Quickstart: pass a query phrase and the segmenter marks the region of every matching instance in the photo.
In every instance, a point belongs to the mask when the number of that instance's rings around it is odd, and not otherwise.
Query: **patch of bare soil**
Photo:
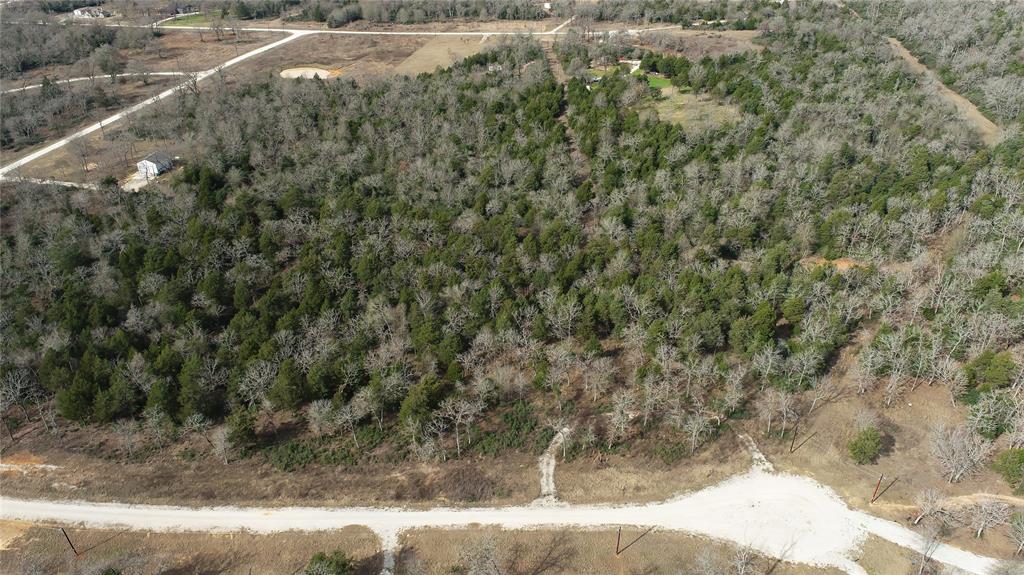
[[[929,85],[934,86],[938,95],[955,107],[960,117],[973,126],[978,132],[983,142],[990,147],[997,145],[1002,140],[1002,131],[1000,127],[983,115],[974,103],[946,86],[933,71],[929,69],[904,47],[900,41],[891,37],[887,39],[890,46],[897,55],[903,59],[912,71],[925,77]]]
[[[739,549],[733,545],[677,532],[655,530],[646,534],[637,528],[626,528],[622,530],[619,548],[625,550],[616,555],[617,530],[606,529],[581,531],[520,530],[506,531],[490,528],[477,529],[421,529],[404,532],[400,538],[401,549],[396,560],[396,575],[419,573],[446,575],[468,567],[462,559],[470,549],[479,548],[490,542],[497,551],[497,561],[502,568],[511,572],[557,574],[648,574],[681,572],[682,566],[692,566],[697,573],[703,568],[728,565]],[[748,572],[784,575],[839,574],[838,570],[817,568],[772,560],[754,555]]]
[[[819,256],[809,256],[800,260],[800,265],[808,269],[825,265],[831,266],[840,272],[845,272],[855,268],[865,269],[870,267],[868,264],[851,258],[839,258],[830,260]]]
[[[21,522],[0,521],[0,537],[12,536],[5,549],[0,549],[0,572],[65,574],[76,573],[99,573],[108,568],[115,568],[127,573],[155,573],[178,574],[207,573],[230,574],[285,574],[299,572],[315,553],[341,550],[357,563],[357,574],[375,574],[380,572],[379,540],[367,529],[352,527],[330,532],[259,535],[245,533],[223,534],[156,533],[89,529],[66,528],[68,535],[80,554],[77,558],[56,526],[32,525]]]

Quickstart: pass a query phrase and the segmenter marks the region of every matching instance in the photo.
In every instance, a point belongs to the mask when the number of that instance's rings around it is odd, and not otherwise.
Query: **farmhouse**
[[[111,14],[97,7],[85,7],[81,8],[78,8],[73,11],[73,17],[77,19],[83,19],[102,18],[109,17]]]
[[[170,169],[172,165],[172,161],[170,157],[161,152],[153,152],[137,163],[138,175],[147,179],[152,178]]]

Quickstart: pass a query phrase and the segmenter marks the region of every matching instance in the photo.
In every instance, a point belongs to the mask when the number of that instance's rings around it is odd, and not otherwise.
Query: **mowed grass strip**
[[[199,13],[185,16],[163,23],[162,26],[170,27],[181,26],[187,26],[208,25],[210,22],[205,13]]]

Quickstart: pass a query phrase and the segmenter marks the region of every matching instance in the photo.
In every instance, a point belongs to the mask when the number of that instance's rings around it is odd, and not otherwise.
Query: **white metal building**
[[[137,163],[138,174],[142,177],[148,179],[153,178],[166,171],[172,167],[172,158],[161,152],[153,152]]]

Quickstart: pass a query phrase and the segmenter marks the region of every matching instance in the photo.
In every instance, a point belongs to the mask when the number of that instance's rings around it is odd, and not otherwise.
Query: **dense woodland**
[[[29,70],[55,64],[80,64],[86,72],[108,66],[110,61],[119,58],[118,50],[145,47],[155,35],[150,28],[120,28],[97,25],[87,26],[60,26],[47,23],[4,22],[0,36],[0,79],[12,79]]]
[[[1024,3],[1011,0],[972,2],[909,0],[889,0],[853,3],[865,17],[888,33],[897,37],[928,66],[937,72],[944,82],[973,101],[998,123],[1012,124],[1024,122]]]
[[[757,419],[766,434],[784,435],[796,418],[835,398],[838,383],[826,374],[854,333],[870,329],[870,341],[855,367],[857,392],[882,392],[888,403],[920,385],[946,385],[952,401],[972,406],[969,421],[934,430],[934,456],[952,482],[993,460],[1018,487],[1024,467],[1024,381],[1021,342],[1024,335],[1024,140],[1018,130],[990,151],[901,65],[872,26],[830,6],[762,7],[764,51],[697,60],[646,55],[641,72],[668,76],[675,85],[737,105],[741,120],[697,135],[641,114],[642,103],[657,96],[643,76],[613,71],[592,84],[585,73],[557,85],[538,44],[519,38],[434,74],[356,83],[265,79],[230,88],[217,82],[156,107],[131,125],[132,137],[182,138],[196,151],[171,186],[137,193],[80,194],[29,185],[8,185],[3,198],[2,388],[5,405],[42,406],[45,419],[143,428],[158,439],[228,421],[208,443],[225,460],[258,449],[274,413],[301,413],[313,439],[294,441],[276,461],[285,469],[314,461],[349,464],[383,443],[405,458],[437,459],[543,446],[555,429],[574,424],[573,450],[614,450],[648,437],[666,460],[690,455],[736,418]],[[555,47],[566,68],[581,71],[609,48],[570,34]],[[837,257],[855,263],[842,269],[827,262]]]

